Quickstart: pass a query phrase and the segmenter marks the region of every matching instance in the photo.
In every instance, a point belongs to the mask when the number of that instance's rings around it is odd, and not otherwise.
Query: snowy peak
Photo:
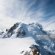
[[[47,32],[43,30],[42,25],[37,23],[33,23],[29,25],[29,30],[33,33],[31,34],[36,33],[36,35],[46,35],[47,33]]]
[[[5,35],[3,36],[6,37],[15,37],[13,36],[18,37],[19,37],[22,36],[20,37],[30,36],[43,35],[47,35],[47,32],[43,30],[42,25],[41,25],[37,23],[26,24],[22,23],[18,23],[14,24],[9,30],[7,30]]]
[[[8,33],[13,31],[18,27],[19,23],[17,23],[13,25],[8,31]]]

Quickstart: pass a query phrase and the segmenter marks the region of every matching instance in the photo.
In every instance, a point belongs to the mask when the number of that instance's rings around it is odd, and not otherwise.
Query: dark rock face
[[[17,37],[21,36],[25,36],[26,34],[25,30],[21,29],[19,29],[17,33]]]
[[[55,55],[55,53],[49,51],[41,46],[38,46],[33,44],[34,45],[32,45],[28,48],[32,49],[29,51],[22,51],[21,54],[25,55]],[[25,54],[23,54],[23,53],[24,53]]]
[[[7,32],[4,36],[3,38],[7,38],[8,36],[8,38],[12,36],[14,34],[14,30],[18,27],[19,23],[14,24],[8,31],[6,28],[6,32]]]
[[[8,31],[8,33],[11,33],[12,34],[14,30],[18,27],[19,23],[17,23],[13,25]]]
[[[38,51],[35,51],[40,53],[37,55],[41,55],[39,54],[44,55],[55,55],[55,53],[49,51],[42,47],[42,46],[33,45],[30,47],[33,51],[33,48],[35,50],[36,49]]]
[[[25,36],[27,33],[27,29],[26,24],[21,24],[17,31],[17,37],[21,36]]]
[[[30,47],[33,54],[34,55],[40,55],[40,50],[37,45],[34,45],[30,46]]]

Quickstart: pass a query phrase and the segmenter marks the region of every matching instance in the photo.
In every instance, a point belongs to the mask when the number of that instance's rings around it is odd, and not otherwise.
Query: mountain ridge
[[[22,23],[18,23],[14,24],[9,30],[6,30],[7,35],[6,33],[7,37],[10,37],[14,34],[16,33],[17,37],[16,35],[17,38],[19,35],[47,35],[48,33],[47,32],[43,30],[42,25],[41,25],[37,23],[26,24]],[[4,37],[6,37],[5,35]],[[9,36],[9,35],[10,35],[11,36]]]

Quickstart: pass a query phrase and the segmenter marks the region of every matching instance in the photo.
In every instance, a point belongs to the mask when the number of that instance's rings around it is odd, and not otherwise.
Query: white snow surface
[[[21,52],[22,51],[30,51],[30,48],[29,48],[32,44],[36,44],[33,38],[29,37],[25,38],[17,38],[13,39],[15,38],[11,39],[13,38],[0,39],[0,55],[22,55]]]

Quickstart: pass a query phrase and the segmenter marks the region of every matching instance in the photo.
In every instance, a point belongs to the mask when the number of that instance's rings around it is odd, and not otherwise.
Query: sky
[[[35,22],[36,23],[40,23],[43,27],[45,30],[55,30],[55,0],[0,0],[0,29],[2,29],[2,30],[7,28],[11,28],[9,27],[13,26],[13,24],[17,22],[30,23]]]

